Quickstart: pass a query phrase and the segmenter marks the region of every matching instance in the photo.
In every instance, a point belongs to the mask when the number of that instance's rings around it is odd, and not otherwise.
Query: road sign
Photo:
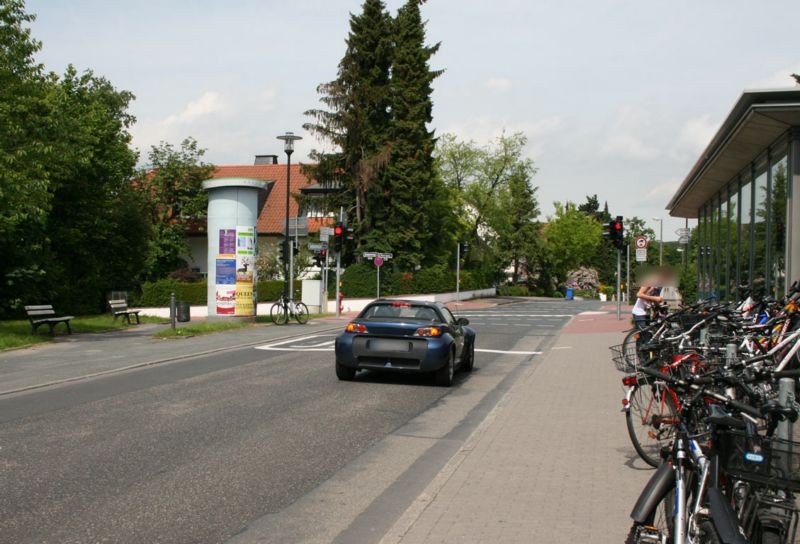
[[[638,262],[646,262],[647,260],[647,248],[639,248],[637,247],[635,251],[635,260]]]
[[[635,247],[637,250],[637,256],[638,254],[638,250],[640,249],[644,249],[646,250],[648,246],[648,241],[647,237],[643,236],[637,236],[635,239]]]
[[[322,226],[324,227],[320,227],[319,231],[321,236],[323,235],[326,236],[330,236],[334,234],[334,229],[331,227],[326,227]]]
[[[364,258],[372,260],[380,257],[383,261],[389,260],[393,258],[393,253],[367,252],[363,252],[362,255]]]
[[[675,231],[676,235],[682,238],[684,237],[688,237],[690,234],[690,229],[688,228],[680,228]]]
[[[685,236],[680,236],[678,240],[678,243],[683,245],[687,245],[689,243],[690,239],[691,238],[687,235]]]
[[[376,267],[381,267],[384,262],[383,258],[379,256],[376,256],[373,261]]]
[[[320,234],[320,240],[327,243],[329,239],[330,235],[328,234]]]
[[[320,243],[309,243],[308,246],[309,250],[314,251],[319,251],[323,249],[323,245]]]

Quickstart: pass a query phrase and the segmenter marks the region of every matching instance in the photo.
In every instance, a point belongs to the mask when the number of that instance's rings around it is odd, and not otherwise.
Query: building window
[[[717,230],[718,241],[717,246],[718,263],[717,272],[718,295],[720,300],[727,300],[728,296],[727,266],[727,243],[728,239],[727,232],[727,195],[723,190],[718,197],[719,207]]]
[[[753,256],[752,285],[758,293],[766,294],[769,290],[768,269],[768,235],[767,228],[769,212],[768,192],[768,182],[766,156],[755,164],[754,200],[753,213],[753,237],[752,246]]]
[[[701,299],[706,297],[705,280],[705,207],[701,207],[698,211],[697,240],[697,275],[698,295]]]
[[[751,281],[751,236],[752,214],[752,191],[753,185],[751,182],[752,174],[748,171],[743,174],[741,183],[740,196],[740,203],[739,246],[738,264],[740,272],[740,285],[749,285]]]
[[[770,219],[769,223],[770,239],[770,282],[772,291],[775,297],[779,298],[785,295],[786,285],[786,241],[788,237],[786,231],[788,198],[787,187],[787,148],[784,140],[783,145],[776,148],[771,154],[770,179]]]
[[[735,182],[728,185],[728,197],[724,205],[725,209],[723,216],[723,228],[725,239],[725,282],[727,289],[727,299],[733,299],[736,293],[736,261],[735,256],[732,252],[736,247],[737,227],[736,216],[738,193],[738,184]]]

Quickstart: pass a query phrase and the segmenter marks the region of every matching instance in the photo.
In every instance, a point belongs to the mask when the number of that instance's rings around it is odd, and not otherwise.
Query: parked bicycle
[[[309,319],[309,311],[307,306],[302,302],[296,302],[287,298],[282,295],[278,301],[271,306],[270,311],[270,317],[273,323],[277,325],[289,324],[290,319],[294,319],[301,324],[306,324]]]
[[[757,301],[750,295],[741,303],[704,301],[667,316],[663,316],[650,325],[653,334],[647,343],[634,346],[632,342],[611,348],[616,367],[627,374],[621,379],[626,392],[623,401],[629,434],[639,456],[657,469],[643,490],[631,514],[633,522],[626,543],[688,543],[782,544],[797,543],[800,485],[800,428],[795,426],[800,408],[794,397],[800,372],[800,286],[796,282],[781,300],[766,298]]]

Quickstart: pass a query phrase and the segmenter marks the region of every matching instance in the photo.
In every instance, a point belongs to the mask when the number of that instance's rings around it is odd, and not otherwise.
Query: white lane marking
[[[576,314],[480,314],[464,313],[459,315],[463,317],[477,317],[486,318],[493,319],[491,318],[510,317],[526,317],[549,318],[555,318],[572,317]]]
[[[320,344],[314,344],[308,347],[300,345],[296,345],[297,341],[305,341],[317,338],[329,336],[330,335],[312,335],[301,339],[295,338],[272,343],[255,347],[255,349],[278,351],[307,351],[324,352],[331,351],[334,341],[327,341]],[[329,347],[323,348],[318,346],[329,345]],[[286,344],[295,344],[294,345],[286,346]]]
[[[331,346],[335,344],[335,340],[329,340],[331,341],[320,342],[322,343],[308,345],[294,346],[289,346],[291,347],[312,348],[314,348],[326,346]]]
[[[609,313],[610,312],[598,311],[584,311],[577,315],[605,315]]]
[[[475,350],[476,352],[489,353],[505,354],[516,355],[538,355],[542,353],[541,351],[518,351],[502,350],[484,349],[480,349],[476,348]]]
[[[551,349],[555,350],[570,349],[572,349],[572,346],[558,346]]]

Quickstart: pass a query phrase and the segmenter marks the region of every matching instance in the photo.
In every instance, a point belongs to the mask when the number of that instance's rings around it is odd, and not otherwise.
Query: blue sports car
[[[468,326],[469,322],[466,318],[457,318],[440,303],[400,300],[379,299],[371,303],[350,323],[335,341],[336,373],[339,380],[352,380],[357,371],[365,369],[383,371],[425,373],[434,373],[437,384],[445,387],[452,385],[456,366],[468,372],[473,369],[476,332]]]

